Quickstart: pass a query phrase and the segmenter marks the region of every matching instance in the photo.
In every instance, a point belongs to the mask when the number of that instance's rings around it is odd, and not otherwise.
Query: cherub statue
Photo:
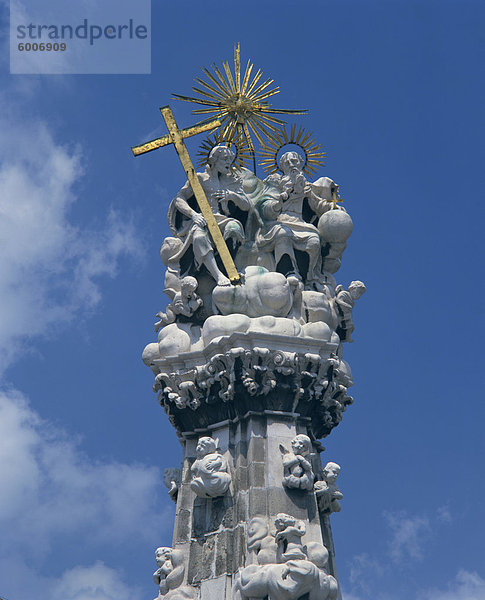
[[[307,435],[299,434],[291,441],[292,452],[289,452],[284,446],[280,444],[280,450],[283,455],[283,464],[284,470],[283,485],[289,488],[309,490],[313,489],[314,475],[312,466],[310,461],[311,441]]]
[[[336,483],[340,470],[340,466],[333,462],[328,462],[323,470],[323,481],[317,481],[314,487],[319,507],[321,511],[327,513],[340,512],[341,508],[340,501],[343,497],[343,495],[337,486]]]
[[[181,474],[180,469],[176,468],[166,468],[163,473],[163,481],[164,485],[168,488],[168,493],[171,499],[175,502],[177,502],[178,492],[180,487],[181,481]]]
[[[172,548],[166,547],[158,547],[155,552],[155,557],[158,568],[153,575],[154,582],[159,586],[159,596],[163,596],[168,592],[167,577],[173,570],[171,559]]]
[[[342,342],[351,342],[355,341],[351,338],[351,334],[354,330],[354,325],[352,317],[352,311],[356,300],[360,298],[366,290],[365,284],[360,281],[352,281],[346,291],[341,284],[336,287],[335,307],[339,318],[339,324],[336,331]]]
[[[197,496],[205,498],[212,498],[224,495],[227,491],[231,482],[231,476],[228,471],[228,465],[226,459],[217,450],[217,445],[215,440],[210,437],[201,437],[198,442],[196,450],[196,454],[197,458],[192,466],[191,471],[193,478],[190,484],[191,489],[195,492]]]
[[[198,284],[197,280],[191,276],[186,276],[181,281],[181,289],[177,292],[171,288],[164,289],[165,293],[171,297],[172,301],[166,308],[166,313],[160,312],[156,315],[160,320],[154,324],[156,333],[164,326],[175,322],[177,315],[182,315],[186,317],[191,317],[198,309],[202,304],[202,299],[194,292],[197,288]]]
[[[295,600],[300,597],[310,600],[336,600],[338,593],[338,584],[334,577],[328,574],[327,568],[329,553],[321,543],[309,541],[303,546],[302,539],[306,532],[304,522],[284,513],[276,514],[274,523],[276,529],[275,540],[277,547],[276,557],[271,562],[261,561],[260,557],[263,552],[263,544],[269,539],[266,521],[258,516],[251,520],[248,530],[248,548],[257,551],[258,564],[251,564],[234,575],[232,600]]]
[[[169,600],[191,600],[195,598],[195,589],[188,586],[182,586],[185,571],[184,560],[184,555],[182,551],[168,547],[158,547],[155,552],[155,556],[158,568],[153,575],[154,583],[159,586],[159,590],[158,599]]]
[[[268,526],[266,520],[260,517],[254,517],[249,523],[247,533],[247,549],[256,552],[258,564],[271,564],[277,562],[277,547],[274,536],[270,535]]]
[[[304,522],[284,513],[279,513],[275,519],[276,534],[275,539],[278,549],[278,562],[285,562],[297,559],[306,559],[307,557],[304,551],[301,538],[306,534],[306,528]]]

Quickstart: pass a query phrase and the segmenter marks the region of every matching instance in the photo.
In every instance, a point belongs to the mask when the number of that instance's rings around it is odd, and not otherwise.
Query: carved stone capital
[[[260,334],[234,334],[198,352],[191,352],[157,361],[154,391],[159,392],[159,400],[178,432],[183,433],[206,428],[221,421],[241,418],[249,411],[261,411],[268,410],[288,412],[311,418],[312,427],[315,437],[325,437],[339,423],[346,408],[353,400],[347,393],[347,387],[353,383],[347,365],[337,357],[335,344],[315,342],[314,346],[307,340],[285,337],[284,346],[276,335]],[[287,347],[285,351],[276,348]]]

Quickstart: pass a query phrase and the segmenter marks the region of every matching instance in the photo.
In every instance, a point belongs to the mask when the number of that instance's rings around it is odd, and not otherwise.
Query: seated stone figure
[[[274,256],[274,270],[279,270],[286,275],[291,272],[297,274],[305,281],[306,289],[314,289],[322,284],[321,261],[321,240],[319,232],[316,226],[303,218],[303,207],[305,199],[315,220],[324,212],[332,207],[332,203],[317,196],[302,172],[303,161],[297,152],[286,152],[280,159],[280,165],[283,175],[275,174],[268,177],[265,182],[278,188],[281,194],[279,201],[270,200],[262,204],[261,211],[264,224],[256,240],[258,248],[264,252],[272,252]],[[308,255],[308,266],[304,274],[297,261],[295,249]]]
[[[281,444],[280,449],[283,455],[283,462],[284,472],[283,485],[289,488],[308,490],[313,489],[314,475],[309,456],[311,449],[311,441],[309,437],[303,434],[298,434],[291,442],[292,452],[288,452]]]
[[[234,159],[234,154],[227,146],[222,145],[214,147],[210,153],[205,172],[197,174],[215,218],[226,240],[231,239],[235,246],[244,240],[244,231],[242,223],[229,215],[228,204],[231,200],[241,211],[249,211],[250,204],[244,193],[239,180],[231,171],[231,166]],[[217,264],[211,239],[205,221],[195,200],[191,185],[187,182],[171,203],[168,215],[170,228],[173,234],[184,242],[177,255],[171,259],[182,263],[190,248],[194,265],[193,275],[203,264],[218,285],[229,285],[229,280],[220,270]]]
[[[227,491],[231,482],[231,476],[228,471],[228,467],[226,459],[217,451],[217,445],[214,439],[210,437],[201,437],[198,442],[196,450],[196,454],[197,458],[192,466],[191,471],[193,478],[190,484],[191,489],[195,492],[197,496],[205,498],[212,498],[224,495]]]

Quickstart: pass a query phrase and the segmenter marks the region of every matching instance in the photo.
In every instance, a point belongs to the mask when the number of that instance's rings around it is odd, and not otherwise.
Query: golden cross
[[[134,157],[173,143],[178,154],[199,207],[206,222],[210,234],[224,266],[228,277],[233,285],[240,284],[240,277],[228,248],[198,177],[183,139],[202,132],[209,131],[220,126],[220,121],[216,119],[202,121],[191,127],[183,129],[179,129],[169,105],[159,108],[168,128],[169,134],[132,148]]]
[[[337,193],[335,189],[332,192],[332,197],[331,201],[333,204],[333,209],[336,209],[337,207],[337,203],[339,202],[343,202],[343,199],[339,197],[337,197]]]

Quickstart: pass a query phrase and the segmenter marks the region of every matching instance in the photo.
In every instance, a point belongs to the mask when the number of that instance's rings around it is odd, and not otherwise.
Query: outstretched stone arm
[[[314,211],[318,218],[323,214],[334,207],[333,203],[327,199],[317,196],[311,188],[312,187],[308,186],[308,193],[307,197],[310,208]],[[336,208],[341,208],[340,206]]]

